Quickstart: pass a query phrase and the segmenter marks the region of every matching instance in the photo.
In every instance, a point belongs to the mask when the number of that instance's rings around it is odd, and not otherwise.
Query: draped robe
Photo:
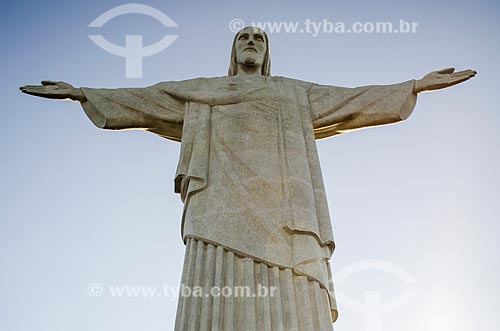
[[[398,122],[407,118],[415,107],[414,80],[392,85],[349,88],[321,85],[283,77],[270,76],[232,77],[201,78],[177,82],[165,82],[144,88],[98,89],[82,88],[86,101],[82,103],[85,112],[97,127],[107,129],[144,129],[169,139],[181,142],[181,151],[175,179],[175,192],[180,194],[184,207],[181,227],[183,240],[194,238],[268,265],[292,269],[294,274],[304,276],[318,283],[328,296],[333,321],[338,318],[329,263],[335,246],[315,140],[362,128]]]

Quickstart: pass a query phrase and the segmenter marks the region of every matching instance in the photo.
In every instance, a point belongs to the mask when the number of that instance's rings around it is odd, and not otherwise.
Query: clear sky
[[[346,134],[318,142],[319,150],[337,246],[333,259],[333,272],[341,279],[337,282],[340,316],[335,330],[377,330],[375,321],[366,329],[366,311],[355,311],[358,305],[379,294],[387,303],[410,291],[417,293],[408,302],[386,310],[377,324],[385,331],[460,331],[471,330],[492,331],[498,329],[500,251],[498,247],[500,187],[500,103],[496,96],[500,71],[500,4],[496,1],[245,1],[142,1],[168,15],[179,26],[167,28],[151,17],[135,14],[118,17],[99,28],[87,27],[99,14],[127,2],[106,0],[90,2],[20,0],[2,4],[1,19],[2,70],[0,83],[2,93],[0,217],[0,329],[9,331],[172,330],[176,306],[176,298],[116,298],[106,291],[110,285],[179,286],[184,247],[180,237],[181,201],[173,192],[173,181],[180,145],[141,131],[114,132],[95,129],[77,103],[41,99],[21,94],[17,87],[44,79],[63,80],[78,86],[97,87],[147,86],[162,81],[226,75],[233,33],[227,24],[236,17],[246,22],[346,22],[419,22],[415,34],[270,33],[272,74],[346,87],[404,82],[440,68],[477,69],[476,78],[450,89],[420,95],[413,115],[406,122]],[[89,34],[101,34],[115,44],[124,45],[125,35],[142,35],[146,46],[171,33],[179,38],[165,50],[143,60],[143,78],[125,78],[125,59],[105,52],[89,39]],[[105,291],[99,298],[91,297],[87,292],[90,283],[100,283]],[[387,271],[377,270],[367,261],[376,259],[376,266],[390,265]],[[409,275],[406,281],[394,273],[399,267]],[[362,270],[349,272],[358,263]]]

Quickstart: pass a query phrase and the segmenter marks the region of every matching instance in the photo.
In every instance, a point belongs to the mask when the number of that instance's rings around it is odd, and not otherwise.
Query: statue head
[[[270,67],[269,44],[268,36],[262,29],[255,27],[246,27],[237,32],[233,40],[230,64],[228,75],[233,76],[238,73],[238,65],[255,66],[261,66],[261,75],[266,76],[270,76]]]

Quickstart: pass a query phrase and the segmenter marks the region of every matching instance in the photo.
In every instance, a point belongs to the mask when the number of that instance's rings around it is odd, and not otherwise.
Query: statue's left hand
[[[416,81],[414,91],[414,93],[418,93],[426,91],[441,89],[455,85],[465,81],[475,76],[477,72],[473,70],[465,70],[457,72],[454,72],[455,68],[448,68],[432,72],[426,75],[421,79]]]

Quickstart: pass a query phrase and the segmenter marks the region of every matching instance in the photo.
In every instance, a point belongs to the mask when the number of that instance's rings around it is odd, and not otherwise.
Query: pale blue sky
[[[177,301],[157,298],[112,298],[108,293],[96,299],[86,294],[89,283],[98,282],[105,287],[115,285],[179,286],[184,247],[180,238],[181,201],[173,192],[173,181],[180,145],[140,131],[111,132],[95,129],[76,102],[46,100],[21,94],[17,87],[45,79],[64,80],[77,86],[100,87],[148,86],[161,81],[226,75],[233,34],[227,24],[236,17],[246,22],[326,20],[337,22],[398,21],[402,19],[419,23],[416,34],[318,34],[270,34],[272,74],[341,87],[402,82],[445,67],[478,70],[478,76],[460,86],[419,96],[414,114],[404,123],[351,133],[318,142],[337,246],[333,259],[334,273],[366,259],[384,260],[405,269],[417,282],[409,285],[390,274],[369,269],[336,284],[337,292],[361,302],[368,291],[380,291],[387,302],[409,289],[419,292],[409,303],[382,316],[383,331],[439,331],[496,330],[500,291],[499,280],[500,251],[497,246],[499,233],[500,103],[495,97],[500,75],[500,4],[495,1],[265,1],[141,1],[164,12],[179,25],[168,29],[145,15],[130,15],[117,18],[98,31],[87,26],[100,14],[126,1],[79,2],[58,1],[15,1],[3,5],[1,16],[2,103],[0,217],[0,329],[9,331],[172,330]],[[125,79],[125,59],[107,53],[91,42],[87,35],[98,32],[116,44],[123,44],[125,34],[143,34],[145,44],[152,44],[166,34],[178,34],[178,39],[164,51],[144,60],[143,79]],[[335,330],[364,330],[364,316],[339,300],[340,316]]]

